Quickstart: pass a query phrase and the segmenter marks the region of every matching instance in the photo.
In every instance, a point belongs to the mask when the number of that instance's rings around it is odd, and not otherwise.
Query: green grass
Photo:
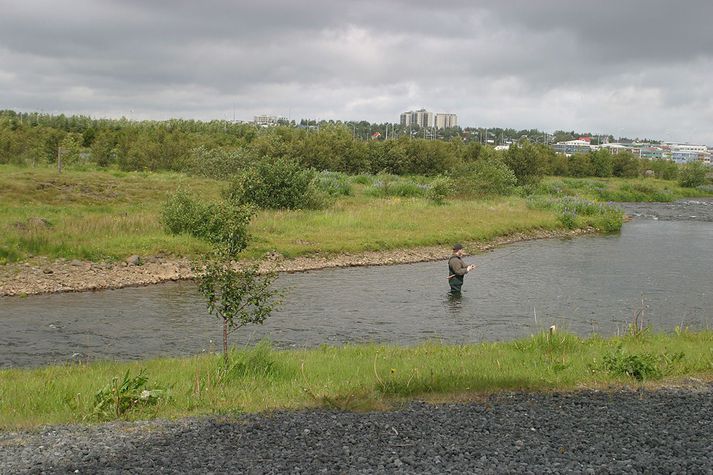
[[[160,212],[168,197],[180,187],[207,200],[218,200],[225,182],[172,173],[67,170],[60,175],[54,168],[27,168],[0,164],[0,263],[21,261],[33,255],[71,259],[76,258],[97,261],[123,259],[132,254],[149,255],[163,254],[191,257],[207,251],[210,247],[205,241],[186,235],[168,235],[159,222]],[[351,195],[340,197],[326,210],[261,211],[251,223],[252,242],[244,255],[253,258],[273,250],[289,257],[319,253],[343,253],[449,244],[455,241],[484,241],[512,233],[590,226],[607,231],[618,230],[621,225],[620,213],[571,216],[555,206],[531,206],[532,198],[515,196],[480,199],[448,199],[442,205],[419,196],[375,196],[369,189],[375,181],[386,180],[407,188],[426,185],[430,179],[425,177],[380,177],[353,177]],[[704,196],[703,191],[678,187],[674,182],[654,180],[548,178],[529,191],[535,194],[558,197],[575,196],[595,201],[669,200],[689,196]],[[39,224],[32,218],[43,218],[48,224]]]
[[[712,196],[713,194],[698,189],[681,187],[674,181],[650,178],[625,179],[621,178],[573,178],[549,177],[544,179],[537,189],[536,193],[558,196],[577,196],[596,201],[635,202],[669,202],[688,197],[697,197]]]
[[[350,410],[382,409],[411,398],[438,401],[470,399],[500,390],[567,390],[616,384],[640,384],[639,380],[604,363],[620,355],[655,366],[656,372],[649,374],[659,383],[686,376],[713,378],[713,332],[678,331],[674,334],[644,334],[607,339],[596,337],[584,339],[568,334],[541,334],[517,341],[463,345],[448,345],[432,342],[410,347],[386,345],[366,345],[278,351],[263,343],[254,348],[232,352],[234,365],[228,375],[220,376],[219,368],[222,357],[218,355],[160,359],[137,362],[98,362],[89,364],[0,370],[0,427],[6,430],[40,425],[97,421],[92,415],[95,395],[115,377],[121,380],[128,370],[133,377],[143,368],[148,379],[146,389],[167,388],[168,397],[164,397],[155,405],[130,411],[123,416],[128,419],[167,418],[213,414],[230,414],[327,406]]]
[[[169,196],[180,186],[208,200],[218,200],[223,182],[170,173],[132,173],[97,171],[67,171],[61,175],[51,168],[24,168],[2,165],[0,169],[0,231],[4,234],[0,246],[0,263],[22,260],[31,255],[42,255],[54,258],[101,260],[121,259],[133,254],[147,255],[163,253],[190,257],[206,251],[209,244],[187,235],[173,236],[166,233],[159,221],[161,208]],[[449,243],[456,240],[487,240],[499,235],[515,232],[560,227],[553,212],[528,210],[524,199],[514,197],[474,201],[452,200],[443,206],[435,205],[425,198],[371,197],[364,194],[365,186],[355,185],[355,195],[340,198],[327,210],[261,211],[251,224],[252,242],[245,255],[256,257],[267,251],[275,250],[289,257],[314,253],[335,253],[402,248]],[[49,222],[49,226],[29,224],[32,218],[43,218]]]

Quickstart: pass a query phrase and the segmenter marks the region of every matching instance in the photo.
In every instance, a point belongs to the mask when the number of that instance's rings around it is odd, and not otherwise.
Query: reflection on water
[[[461,297],[451,297],[445,275],[446,261],[392,266],[336,269],[281,275],[276,284],[289,290],[284,304],[263,326],[243,328],[233,335],[233,344],[252,344],[266,336],[278,347],[309,347],[324,344],[383,342],[413,344],[433,339],[456,343],[509,339],[528,335],[551,325],[586,336],[593,332],[609,335],[624,331],[636,311],[644,306],[644,321],[661,330],[671,330],[677,325],[708,329],[713,321],[713,294],[709,272],[713,265],[713,223],[704,221],[639,219],[627,224],[619,235],[524,242],[465,260],[481,266],[466,277]],[[218,350],[222,331],[218,319],[207,314],[203,301],[191,282],[178,282],[139,288],[0,299],[0,366],[24,366],[87,358],[135,359],[163,355],[183,355]]]

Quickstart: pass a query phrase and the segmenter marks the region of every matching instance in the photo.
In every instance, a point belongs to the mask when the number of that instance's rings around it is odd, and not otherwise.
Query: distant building
[[[629,147],[626,146],[619,143],[607,143],[599,145],[599,148],[608,150],[611,154],[618,154],[619,152],[629,150]]]
[[[592,150],[592,147],[589,140],[579,139],[556,143],[551,146],[555,152],[565,154],[567,157],[576,153],[586,153]]]
[[[458,126],[458,120],[456,114],[444,113],[436,113],[434,118],[435,124],[436,129],[442,129],[456,127]]]
[[[434,126],[434,113],[421,109],[416,111],[411,111],[405,112],[400,115],[400,124],[403,126],[407,126],[416,125],[420,127],[429,127],[429,128]]]
[[[254,124],[265,127],[272,126],[276,125],[281,122],[287,122],[287,118],[283,117],[280,117],[272,115],[259,115],[254,117]]]
[[[664,152],[663,148],[655,146],[641,146],[639,149],[639,154],[641,158],[652,160],[660,160],[664,158]]]
[[[670,156],[673,161],[680,164],[693,162],[696,161],[700,161],[704,163],[710,163],[711,159],[711,155],[706,145],[698,145],[674,143],[666,143],[665,146],[667,146],[670,151]]]

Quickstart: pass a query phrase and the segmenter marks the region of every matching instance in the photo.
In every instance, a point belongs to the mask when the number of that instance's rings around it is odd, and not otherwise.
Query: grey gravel
[[[694,387],[642,390],[583,391],[571,393],[507,393],[491,396],[476,403],[432,405],[416,401],[392,412],[355,413],[320,410],[231,417],[193,418],[171,421],[121,422],[90,426],[62,426],[27,432],[0,433],[0,473],[443,473],[713,473],[713,384],[701,382]]]

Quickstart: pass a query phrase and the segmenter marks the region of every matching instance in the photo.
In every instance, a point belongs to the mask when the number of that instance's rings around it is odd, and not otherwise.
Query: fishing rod
[[[498,256],[495,257],[477,266],[478,267],[487,266],[487,265],[492,263],[492,262],[502,258],[507,257],[522,251],[526,247],[521,247],[505,254]]]
[[[485,265],[491,264],[492,262],[502,258],[510,256],[519,252],[523,250],[524,248],[525,247],[520,247],[520,248],[499,256],[497,256],[490,260],[484,263],[477,266],[474,266],[474,269],[479,268]],[[456,276],[456,274],[452,274],[447,277],[448,280]]]

